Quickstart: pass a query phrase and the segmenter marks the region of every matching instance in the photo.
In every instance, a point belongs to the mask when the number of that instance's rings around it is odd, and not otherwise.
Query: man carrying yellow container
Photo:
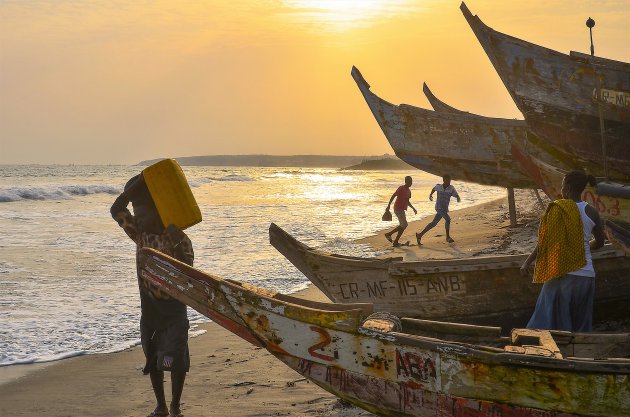
[[[190,363],[188,347],[188,333],[189,325],[186,305],[170,297],[138,275],[138,280],[141,303],[141,316],[140,325],[141,341],[146,360],[143,374],[149,374],[157,403],[155,410],[148,417],[162,416],[181,417],[180,402],[186,374],[189,370]],[[192,242],[181,229],[187,226],[179,227],[165,214],[168,210],[160,209],[159,205],[167,204],[160,194],[167,195],[169,190],[155,190],[161,186],[188,187],[182,173],[176,182],[165,180],[159,181],[163,172],[156,173],[154,167],[181,170],[174,160],[165,160],[147,169],[141,174],[130,179],[125,186],[123,192],[115,201],[110,210],[112,216],[135,243],[137,250],[144,247],[153,248],[192,266],[194,258]],[[172,397],[169,411],[164,394],[164,371],[171,371]],[[194,224],[202,219],[199,213],[194,220],[185,222]],[[200,213],[193,197],[193,212]],[[131,202],[133,209],[133,215],[126,206]],[[188,188],[186,192],[193,196]],[[181,199],[174,203],[181,204]]]

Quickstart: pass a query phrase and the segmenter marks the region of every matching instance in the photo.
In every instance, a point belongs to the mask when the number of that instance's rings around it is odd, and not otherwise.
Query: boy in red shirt
[[[396,198],[394,206],[394,212],[399,221],[399,225],[390,232],[385,233],[385,236],[388,241],[392,242],[394,247],[400,246],[399,239],[405,229],[407,228],[408,224],[406,218],[406,213],[407,207],[411,207],[416,215],[417,211],[412,205],[410,201],[411,197],[411,193],[410,188],[412,184],[412,176],[405,176],[405,185],[401,185],[391,197],[386,210],[389,211],[392,201]],[[397,232],[397,235],[393,241],[391,236]]]

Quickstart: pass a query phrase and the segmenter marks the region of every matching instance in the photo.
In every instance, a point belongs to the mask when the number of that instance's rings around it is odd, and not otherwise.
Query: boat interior
[[[420,337],[469,345],[476,345],[479,349],[494,352],[503,352],[516,353],[563,359],[602,360],[620,361],[630,363],[630,333],[575,333],[562,331],[529,329],[512,329],[510,336],[502,336],[500,327],[484,326],[408,318],[401,318],[399,324],[395,320],[379,318],[373,319],[367,318],[362,327],[385,332],[390,332],[411,337]]]
[[[630,363],[630,333],[575,333],[555,330],[513,329],[508,337],[503,335],[501,327],[486,326],[409,318],[399,318],[391,314],[380,312],[374,313],[372,304],[366,303],[345,304],[320,302],[299,298],[232,280],[225,280],[262,295],[295,306],[327,312],[352,311],[363,318],[361,329],[394,334],[398,337],[407,338],[411,341],[418,338],[443,341],[470,346],[474,345],[477,350],[493,352],[505,352],[563,359],[609,361]]]

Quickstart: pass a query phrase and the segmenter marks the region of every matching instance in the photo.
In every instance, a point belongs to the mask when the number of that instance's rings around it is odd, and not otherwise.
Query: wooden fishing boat
[[[471,114],[471,113],[456,108],[449,105],[438,98],[433,93],[425,82],[423,85],[423,92],[431,105],[435,111],[447,113],[462,114]],[[524,121],[520,120],[514,119],[515,125],[522,127],[526,129],[526,125]]]
[[[439,176],[449,173],[453,179],[509,188],[534,188],[535,185],[512,158],[510,149],[512,136],[517,134],[520,126],[509,120],[492,119],[470,114],[451,114],[437,112],[404,104],[394,105],[382,99],[371,92],[370,87],[357,68],[353,67],[351,73],[373,114],[397,156],[414,167]]]
[[[599,170],[594,175],[603,176],[604,159],[600,126],[600,111],[603,118],[607,165],[624,176],[618,180],[627,180],[630,176],[630,71],[630,63],[616,61],[574,52],[567,55],[499,32],[487,26],[462,3],[460,7],[465,17],[530,128],[533,132],[554,146],[572,155],[576,160],[599,165]]]
[[[452,260],[406,261],[399,257],[379,259],[349,257],[316,250],[306,246],[276,225],[272,223],[269,229],[270,243],[281,253],[333,302],[372,303],[377,311],[385,311],[401,316],[498,326],[507,331],[514,327],[525,326],[533,311],[541,286],[532,283],[531,277],[520,276],[520,268],[527,255],[491,256]],[[630,300],[630,259],[609,244],[605,249],[593,252],[593,262],[597,273],[594,310],[595,327],[602,330],[615,329],[619,321],[630,321],[627,307]]]
[[[516,145],[521,150],[525,153],[554,166],[567,170],[581,168],[585,166],[579,166],[572,156],[552,147],[533,133],[531,131],[524,120],[497,118],[484,118],[489,121],[495,120],[499,121],[496,125],[495,129],[500,129],[507,124],[514,130],[510,136],[512,145]],[[467,114],[473,116],[481,117],[468,112],[463,111],[449,105],[435,96],[426,83],[423,83],[423,91],[429,102],[435,111],[440,112],[458,114]],[[591,169],[598,169],[594,165]],[[529,171],[522,169],[527,173]]]
[[[599,181],[595,187],[587,186],[582,195],[582,199],[597,209],[601,217],[619,223],[630,224],[630,185],[609,181]],[[514,156],[537,184],[552,200],[562,198],[561,192],[562,180],[568,171],[546,163],[514,145],[513,152]]]
[[[630,255],[630,185],[608,181],[599,181],[595,187],[587,186],[582,195],[582,199],[597,209],[601,217],[605,220],[604,227],[608,240],[624,251],[626,255]],[[567,171],[548,164],[522,150],[517,146],[513,146],[513,154],[515,158],[545,193],[553,200],[561,197],[562,180]]]
[[[262,346],[283,363],[324,389],[355,405],[381,416],[515,416],[622,416],[630,407],[630,336],[626,333],[608,334],[576,334],[565,332],[528,330],[514,330],[509,338],[501,336],[499,328],[418,320],[373,313],[372,305],[315,303],[203,273],[152,249],[143,249],[138,253],[141,278],[258,346]]]

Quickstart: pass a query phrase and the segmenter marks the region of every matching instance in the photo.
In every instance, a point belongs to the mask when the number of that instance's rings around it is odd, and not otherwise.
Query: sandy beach
[[[263,349],[256,348],[214,323],[202,324],[206,333],[190,340],[191,370],[187,378],[183,396],[182,410],[187,417],[206,416],[325,416],[337,417],[368,416],[372,414],[344,403],[279,362]],[[0,415],[13,417],[43,415],[54,417],[71,416],[144,416],[154,409],[154,400],[148,377],[142,376],[143,356],[141,349],[137,347],[122,352],[110,354],[88,355],[41,365],[21,365],[0,369]],[[511,254],[528,252],[534,246],[537,227],[537,219],[542,210],[531,191],[517,191],[518,227],[511,228],[507,207],[507,199],[501,199],[478,206],[452,212],[452,235],[457,242],[449,245],[445,242],[443,222],[425,236],[422,246],[392,248],[381,234],[360,240],[378,249],[390,251],[386,256],[403,254],[406,259],[440,259],[487,255],[493,253]],[[416,220],[410,216],[410,226],[401,240],[415,242],[414,233],[424,227],[432,217]],[[296,295],[307,298],[325,300],[324,296],[314,286]],[[171,388],[167,373],[167,390]],[[167,401],[171,398],[167,391]]]

